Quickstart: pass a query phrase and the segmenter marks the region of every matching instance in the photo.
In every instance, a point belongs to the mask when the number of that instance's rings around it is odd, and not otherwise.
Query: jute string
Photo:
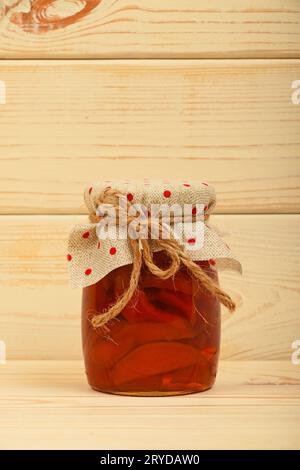
[[[168,279],[175,276],[181,266],[184,266],[192,277],[198,281],[199,288],[203,293],[213,295],[225,306],[232,312],[235,308],[235,304],[228,294],[221,289],[186,253],[183,247],[170,231],[170,238],[158,238],[156,242],[160,250],[164,250],[168,256],[170,263],[166,269],[162,269],[154,262],[152,249],[149,242],[151,239],[151,219],[149,214],[146,221],[149,238],[134,239],[129,237],[128,240],[132,248],[133,260],[133,265],[128,287],[112,306],[106,311],[96,314],[91,318],[91,322],[94,328],[104,327],[111,320],[118,316],[133,297],[138,287],[141,271],[144,264],[153,275],[163,280]],[[119,202],[120,198],[126,199],[127,223],[128,224],[137,218],[128,214],[131,203],[127,200],[126,195],[115,189],[111,188],[106,188],[101,193],[95,202],[96,208],[95,212],[91,213],[89,217],[92,223],[97,223],[107,216],[106,214],[102,215],[98,215],[96,211],[99,206],[107,204],[111,205],[115,208],[116,218],[116,224],[118,225],[121,218]],[[164,229],[161,219],[157,220],[160,235]]]

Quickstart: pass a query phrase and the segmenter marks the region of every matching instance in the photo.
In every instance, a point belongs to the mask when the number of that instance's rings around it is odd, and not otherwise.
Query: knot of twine
[[[142,268],[144,264],[153,275],[163,280],[174,277],[182,265],[186,268],[191,277],[198,281],[199,289],[205,294],[213,295],[225,306],[231,311],[235,311],[235,304],[228,294],[221,289],[204,271],[201,267],[194,262],[186,253],[182,245],[174,237],[171,232],[168,239],[159,238],[155,240],[159,249],[165,251],[168,256],[170,263],[166,269],[162,269],[154,262],[152,249],[149,242],[151,239],[151,220],[149,214],[146,220],[148,233],[148,238],[128,239],[132,249],[133,255],[133,265],[128,287],[112,306],[107,310],[101,313],[97,313],[91,318],[91,322],[94,328],[105,327],[106,323],[118,316],[134,296],[138,286]],[[119,225],[120,215],[119,199],[123,198],[127,199],[126,195],[115,189],[111,188],[106,188],[101,193],[95,202],[97,207],[95,212],[90,213],[89,218],[92,223],[99,223],[106,215],[98,215],[97,210],[98,206],[108,204],[114,206],[116,213],[116,224]],[[131,203],[126,200],[127,214],[127,225],[137,217],[128,214]],[[164,226],[163,221],[157,220],[159,233],[162,233]]]

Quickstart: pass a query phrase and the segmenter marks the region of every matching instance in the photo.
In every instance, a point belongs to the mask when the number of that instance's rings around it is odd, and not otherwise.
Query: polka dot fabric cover
[[[67,259],[69,265],[71,285],[75,287],[84,287],[96,283],[110,272],[121,266],[132,263],[132,252],[128,240],[113,239],[99,240],[96,233],[96,224],[87,221],[87,223],[74,226],[70,234],[68,246]],[[203,204],[206,215],[210,215],[216,204],[215,189],[206,182],[184,181],[151,181],[146,179],[141,181],[122,181],[116,180],[90,184],[84,192],[84,197],[89,213],[95,213],[97,208],[97,201],[100,194],[105,188],[110,187],[127,195],[127,199],[133,203],[140,203],[148,207],[152,204],[194,204]],[[187,251],[192,260],[211,260],[211,264],[219,268],[229,268],[241,271],[240,263],[235,257],[228,246],[219,235],[217,231],[208,224],[204,224],[204,244],[200,250],[189,249],[193,244],[193,239],[186,240]],[[151,242],[153,250],[156,251],[155,241]],[[196,207],[193,207],[193,215],[196,211]]]

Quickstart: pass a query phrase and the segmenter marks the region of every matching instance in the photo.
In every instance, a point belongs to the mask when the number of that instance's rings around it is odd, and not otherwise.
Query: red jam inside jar
[[[83,288],[82,317],[82,335],[85,366],[88,382],[94,390],[116,394],[156,396],[185,394],[207,390],[213,385],[216,377],[220,340],[220,302],[216,297],[202,292],[197,281],[190,276],[183,266],[174,277],[163,280],[150,273],[147,268],[143,268],[139,282],[139,287],[132,299],[117,317],[109,322],[106,328],[95,329],[90,321],[93,315],[106,311],[115,302],[128,286],[132,265],[116,268],[96,284]],[[201,261],[196,263],[218,284],[218,276],[213,262]],[[154,254],[155,263],[162,267],[168,263],[163,251]]]

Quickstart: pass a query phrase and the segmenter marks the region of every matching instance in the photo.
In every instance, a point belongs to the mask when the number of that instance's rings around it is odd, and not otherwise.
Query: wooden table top
[[[100,393],[90,390],[85,381],[82,361],[9,361],[0,367],[0,449],[200,449],[296,449],[300,442],[300,380],[299,367],[287,361],[221,361],[217,383],[213,389],[207,392],[175,397],[126,397]]]

